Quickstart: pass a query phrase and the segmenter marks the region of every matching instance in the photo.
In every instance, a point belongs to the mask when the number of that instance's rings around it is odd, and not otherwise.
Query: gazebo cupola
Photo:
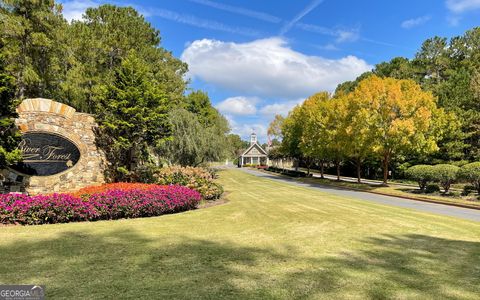
[[[251,135],[250,141],[250,145],[252,145],[256,143],[257,143],[257,135],[253,132]]]

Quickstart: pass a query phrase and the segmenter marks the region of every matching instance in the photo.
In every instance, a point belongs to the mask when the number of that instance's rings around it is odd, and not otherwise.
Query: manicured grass
[[[480,223],[423,213],[339,197],[313,190],[258,178],[237,170],[221,171],[221,182],[225,185],[230,202],[226,204],[184,213],[153,218],[22,227],[10,226],[0,228],[0,283],[45,284],[48,298],[163,299],[179,298],[240,299],[268,298],[283,299],[305,298],[312,299],[414,298],[421,299],[477,299],[480,294]]]

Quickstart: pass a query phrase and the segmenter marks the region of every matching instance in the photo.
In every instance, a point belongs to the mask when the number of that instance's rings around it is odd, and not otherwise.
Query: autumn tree
[[[409,152],[426,153],[438,150],[436,142],[437,137],[432,133],[438,108],[435,99],[431,93],[422,91],[419,85],[410,80],[399,80],[391,78],[381,78],[377,76],[371,76],[360,83],[354,92],[354,97],[362,102],[369,102],[372,114],[371,121],[374,125],[372,129],[374,134],[374,151],[382,161],[383,169],[383,182],[387,184],[389,166],[391,159],[396,156]]]
[[[282,140],[281,151],[285,157],[294,158],[300,159],[302,156],[302,152],[300,148],[300,144],[302,137],[304,127],[303,122],[302,110],[300,106],[296,106],[288,115],[282,123],[281,130],[283,138]]]
[[[319,162],[320,168],[321,178],[324,178],[324,165],[331,156],[329,152],[330,138],[327,134],[326,129],[329,124],[331,115],[330,113],[331,107],[330,100],[330,96],[328,92],[320,92],[311,96],[302,104],[303,108],[304,127],[301,145],[302,150],[305,154],[307,156]]]
[[[356,166],[357,181],[361,183],[361,175],[362,165],[367,158],[371,157],[374,149],[373,147],[376,135],[375,112],[372,108],[369,99],[356,95],[357,90],[354,92],[334,99],[335,103],[334,116],[337,121],[339,130],[337,138],[343,141],[344,148],[338,150],[354,162]]]
[[[276,139],[281,139],[282,137],[282,125],[285,119],[282,115],[276,114],[274,118],[269,125],[267,132],[268,136],[270,136]]]

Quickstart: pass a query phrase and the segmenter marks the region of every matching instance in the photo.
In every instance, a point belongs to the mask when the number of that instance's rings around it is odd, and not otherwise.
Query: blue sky
[[[266,128],[276,113],[285,114],[294,106],[313,93],[324,90],[333,91],[337,84],[354,78],[378,63],[399,56],[411,58],[424,40],[435,35],[449,37],[463,34],[466,30],[480,25],[480,0],[412,0],[396,1],[366,0],[362,1],[332,0],[299,0],[293,1],[249,0],[182,0],[140,1],[64,0],[64,13],[67,19],[79,19],[86,8],[106,3],[136,7],[161,33],[163,46],[190,65],[191,88],[207,91],[213,103],[229,120],[233,131],[246,139],[252,130],[256,131],[261,142],[266,140]]]

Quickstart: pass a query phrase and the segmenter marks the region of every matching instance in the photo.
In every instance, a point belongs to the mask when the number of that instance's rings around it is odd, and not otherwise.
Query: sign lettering
[[[80,152],[76,145],[68,139],[57,134],[41,132],[29,132],[24,134],[18,148],[23,152],[23,161],[12,168],[27,175],[44,176],[53,175],[64,171],[74,166],[80,158]]]

